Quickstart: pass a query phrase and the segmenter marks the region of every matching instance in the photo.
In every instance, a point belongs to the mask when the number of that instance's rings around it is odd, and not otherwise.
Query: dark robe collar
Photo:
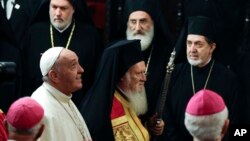
[[[53,28],[52,27],[53,33],[53,37],[55,47],[56,46],[61,46],[65,47],[69,39],[70,34],[72,30],[73,24],[75,22],[72,22],[70,26],[64,31],[62,33],[57,30],[57,29],[52,26]],[[76,32],[75,30],[74,32]]]
[[[199,67],[193,66],[193,69],[194,73],[202,72],[200,73],[205,72],[206,72],[210,70],[212,63],[212,62],[215,60],[211,59],[208,64],[203,67]]]
[[[70,34],[71,30],[72,30],[73,24],[75,22],[71,22],[70,26],[68,26],[68,28],[62,32],[59,32],[56,28],[52,26],[53,28],[53,33],[56,34],[54,33],[59,34]]]
[[[121,91],[121,87],[120,89],[117,85],[116,88],[116,89],[122,97],[128,101],[128,99],[125,95],[125,93],[122,89]]]

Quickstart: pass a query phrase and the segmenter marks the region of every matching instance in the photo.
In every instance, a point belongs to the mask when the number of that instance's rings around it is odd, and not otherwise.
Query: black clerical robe
[[[14,33],[13,35],[13,39],[14,37],[19,45],[20,44],[31,23],[37,12],[42,1],[43,0],[15,0],[15,1],[13,4],[13,8],[12,10],[10,19],[8,21],[9,24]]]
[[[182,16],[183,18],[187,18],[189,16],[205,16],[210,18],[214,20],[215,21],[216,29],[216,45],[217,47],[214,53],[213,52],[215,59],[227,65],[231,65],[235,60],[233,56],[237,50],[238,45],[240,41],[240,39],[242,35],[244,23],[245,9],[247,0],[242,0],[239,2],[236,0],[182,0],[181,2],[182,12]]]
[[[40,22],[33,25],[30,29],[28,35],[25,40],[25,43],[23,47],[23,72],[25,77],[23,80],[23,94],[28,95],[32,94],[35,89],[42,84],[42,77],[39,65],[41,54],[52,46],[51,40],[50,29],[50,22]],[[75,52],[79,58],[79,64],[83,67],[84,71],[82,77],[83,81],[83,88],[78,92],[73,95],[73,100],[78,107],[84,94],[91,85],[94,78],[93,77],[95,70],[96,63],[100,55],[101,50],[99,45],[100,43],[99,39],[97,35],[97,32],[92,26],[82,23],[76,21],[74,30],[68,48]],[[53,29],[53,34],[54,46],[59,46],[66,47],[72,28],[74,21],[65,31],[61,33],[54,28]]]
[[[0,69],[0,106],[3,111],[6,112],[11,104],[12,103],[18,98],[20,87],[20,50],[19,46],[16,42],[16,39],[13,30],[12,30],[6,17],[4,9],[0,5],[0,62],[14,62],[16,65],[16,73],[9,73],[7,70],[7,74],[4,68],[3,71],[1,66]]]
[[[192,86],[191,73],[191,65],[187,62],[177,65],[176,66],[170,83],[169,90],[165,107],[164,120],[166,124],[165,129],[163,136],[164,140],[170,139],[172,141],[192,141],[193,139],[186,129],[184,123],[184,119],[186,106],[188,102],[193,95],[194,94]],[[208,82],[206,88],[214,91],[221,95],[225,101],[229,111],[230,124],[234,124],[236,119],[235,113],[238,93],[238,82],[235,75],[228,69],[222,65],[215,61],[212,70],[211,68],[212,64],[213,60],[211,60],[209,64],[204,67],[200,68],[196,67],[193,67],[193,77],[194,83],[195,93],[204,88],[207,78]],[[208,76],[210,69],[211,69],[211,73],[209,79]]]
[[[162,38],[156,35],[151,45],[147,50],[143,51],[143,54],[144,60],[147,66],[147,80],[145,83],[145,87],[147,95],[148,105],[148,111],[147,116],[151,116],[156,113],[158,109],[157,104],[162,89],[162,85],[166,72],[166,67],[169,60],[169,58],[171,54],[172,48],[169,43],[168,43]]]
[[[250,105],[250,91],[249,87],[250,81],[250,65],[249,67],[250,59],[250,53],[245,51],[241,51],[237,54],[236,59],[237,57],[236,62],[233,66],[232,64],[232,68],[237,75],[238,76],[241,88],[242,89],[241,94],[240,102],[241,102],[239,106],[243,107],[240,109],[242,109],[239,114],[241,115],[240,123],[245,126],[242,127],[250,127],[250,113],[249,109]]]

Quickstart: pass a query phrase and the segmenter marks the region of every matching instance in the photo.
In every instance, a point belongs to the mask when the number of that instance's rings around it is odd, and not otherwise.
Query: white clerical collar
[[[65,27],[65,28],[61,30],[54,26],[53,27],[58,31],[61,33],[62,33],[71,25],[72,21]]]
[[[50,94],[51,94],[59,100],[65,102],[69,102],[71,100],[72,96],[72,94],[69,96],[61,92],[57,89],[49,84],[50,83],[44,82],[43,85],[45,88],[46,89],[48,90]]]

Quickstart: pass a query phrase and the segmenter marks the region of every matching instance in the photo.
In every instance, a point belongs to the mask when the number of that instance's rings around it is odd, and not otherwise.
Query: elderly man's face
[[[145,89],[144,84],[146,80],[145,69],[145,62],[143,61],[141,61],[131,67],[124,76],[121,80],[121,85],[126,86],[122,88],[125,93],[124,93],[128,100],[130,104],[130,105],[137,115],[139,115],[144,114],[147,110],[147,101]]]
[[[127,35],[127,39],[131,40],[132,39],[139,39],[141,40],[141,44],[142,48],[143,51],[147,49],[151,43],[154,35],[154,24],[152,19],[150,16],[150,15],[143,11],[136,11],[132,13],[131,13],[128,20],[127,25],[127,29],[126,33]]]
[[[189,34],[187,38],[186,44],[187,46],[186,52],[187,58],[190,64],[194,66],[202,67],[206,65],[208,62],[210,58],[211,60],[212,54],[216,46],[216,44],[215,43],[209,44],[208,43],[205,39],[205,37],[200,35]]]
[[[129,90],[133,92],[139,92],[143,91],[144,87],[144,84],[146,80],[145,69],[146,69],[145,66],[145,62],[143,61],[141,61],[131,67],[122,79],[124,84],[127,86],[127,90]]]
[[[49,13],[50,17],[51,24],[55,27],[60,30],[62,30],[68,25],[71,23],[74,11],[74,9],[73,7],[68,0],[51,0],[50,3]]]
[[[65,49],[61,52],[61,53],[53,69],[57,72],[56,83],[58,83],[61,91],[65,93],[65,94],[69,94],[78,90],[82,88],[82,79],[81,77],[83,72],[84,72],[83,68],[79,64],[77,55],[72,51]]]

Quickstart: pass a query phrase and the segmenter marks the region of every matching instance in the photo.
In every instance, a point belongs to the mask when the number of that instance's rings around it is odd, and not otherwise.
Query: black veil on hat
[[[127,71],[130,67],[139,62],[143,60],[141,52],[140,41],[138,40],[122,40],[114,43],[104,50],[97,69],[93,86],[91,87],[83,101],[80,111],[84,118],[89,130],[91,134],[92,139],[96,141],[100,141],[105,140],[110,141],[114,140],[113,132],[111,122],[110,116],[112,108],[113,96],[116,86],[121,78]]]
[[[76,19],[82,22],[93,25],[93,22],[90,16],[88,9],[87,10],[86,0],[67,0],[71,3],[75,10],[74,17]],[[49,8],[50,0],[41,0],[41,1],[38,12],[33,21],[33,23],[44,21],[48,21],[50,19],[49,16]]]
[[[178,63],[182,62],[182,61],[186,60],[186,41],[188,34],[192,34],[201,35],[206,37],[212,41],[216,43],[217,39],[216,34],[216,27],[213,20],[207,17],[203,16],[191,16],[193,17],[188,17],[185,21],[183,26],[176,43],[175,45],[176,51],[177,52],[175,62]]]

